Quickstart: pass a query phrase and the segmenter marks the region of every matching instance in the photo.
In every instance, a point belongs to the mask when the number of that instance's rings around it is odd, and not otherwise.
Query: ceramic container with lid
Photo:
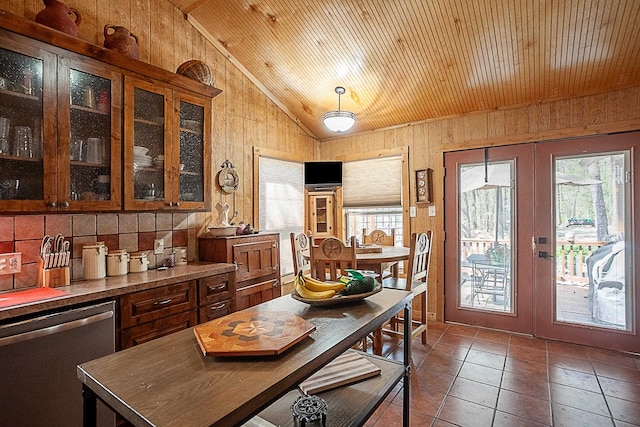
[[[129,255],[126,250],[116,250],[110,251],[107,255],[107,276],[115,276],[126,275],[128,272],[129,259]]]
[[[83,245],[82,258],[83,276],[84,280],[99,279],[106,277],[106,257],[108,249],[104,243],[105,242],[97,242],[93,243],[87,243]]]
[[[130,273],[147,271],[148,267],[148,256],[146,252],[134,252],[130,254],[129,271]]]

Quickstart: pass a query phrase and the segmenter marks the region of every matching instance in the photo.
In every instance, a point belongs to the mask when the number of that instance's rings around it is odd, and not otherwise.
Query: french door
[[[632,133],[485,149],[445,154],[445,260],[445,320],[530,334],[541,337],[621,350],[640,352],[637,326],[640,303],[637,244],[640,238],[636,217],[639,188],[634,173],[640,167],[637,150],[640,133]]]

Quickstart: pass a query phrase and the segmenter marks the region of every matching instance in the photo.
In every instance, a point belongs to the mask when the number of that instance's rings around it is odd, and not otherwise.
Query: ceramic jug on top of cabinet
[[[139,58],[138,40],[136,36],[129,31],[126,27],[111,25],[105,25],[104,30],[104,35],[105,39],[104,43],[104,47],[121,53],[135,59]],[[113,32],[109,34],[109,30],[113,30]]]
[[[70,8],[63,3],[57,0],[44,0],[45,8],[36,15],[35,20],[36,22],[76,37],[78,36],[78,26],[81,21],[81,16],[75,8]],[[75,20],[70,16],[75,14]]]

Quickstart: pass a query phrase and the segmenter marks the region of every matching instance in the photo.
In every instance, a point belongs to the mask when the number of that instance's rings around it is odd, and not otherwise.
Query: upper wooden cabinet
[[[192,211],[211,209],[210,154],[212,99],[220,90],[59,32],[20,17],[0,11],[0,212],[34,212],[185,209]],[[147,152],[136,156],[134,145]]]
[[[315,239],[320,239],[333,236],[340,238],[342,226],[341,214],[342,204],[342,187],[338,187],[329,191],[309,191],[305,189],[305,230],[309,230]]]
[[[120,145],[121,114],[117,106],[121,101],[121,87],[122,75],[113,68],[92,60],[69,55],[62,57],[59,53],[45,45],[0,29],[0,208],[4,211],[108,210],[121,208],[119,160],[121,156]]]
[[[210,173],[204,173],[210,169],[209,147],[211,122],[211,98],[182,93],[164,86],[125,76],[125,165],[124,169],[125,183],[125,208],[138,210],[177,209],[197,210],[210,209]]]

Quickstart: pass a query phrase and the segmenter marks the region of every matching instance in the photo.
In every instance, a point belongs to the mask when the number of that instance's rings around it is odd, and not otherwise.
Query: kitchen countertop
[[[131,273],[121,276],[108,277],[104,279],[75,281],[69,286],[58,287],[54,289],[69,293],[57,298],[42,300],[0,308],[0,324],[5,323],[9,320],[42,312],[95,301],[108,298],[114,298],[128,293],[155,288],[170,284],[197,279],[208,276],[236,271],[236,264],[218,263],[208,263],[198,262],[159,271],[154,269],[145,272]],[[0,296],[7,296],[13,293],[33,288],[25,288],[0,294]]]

